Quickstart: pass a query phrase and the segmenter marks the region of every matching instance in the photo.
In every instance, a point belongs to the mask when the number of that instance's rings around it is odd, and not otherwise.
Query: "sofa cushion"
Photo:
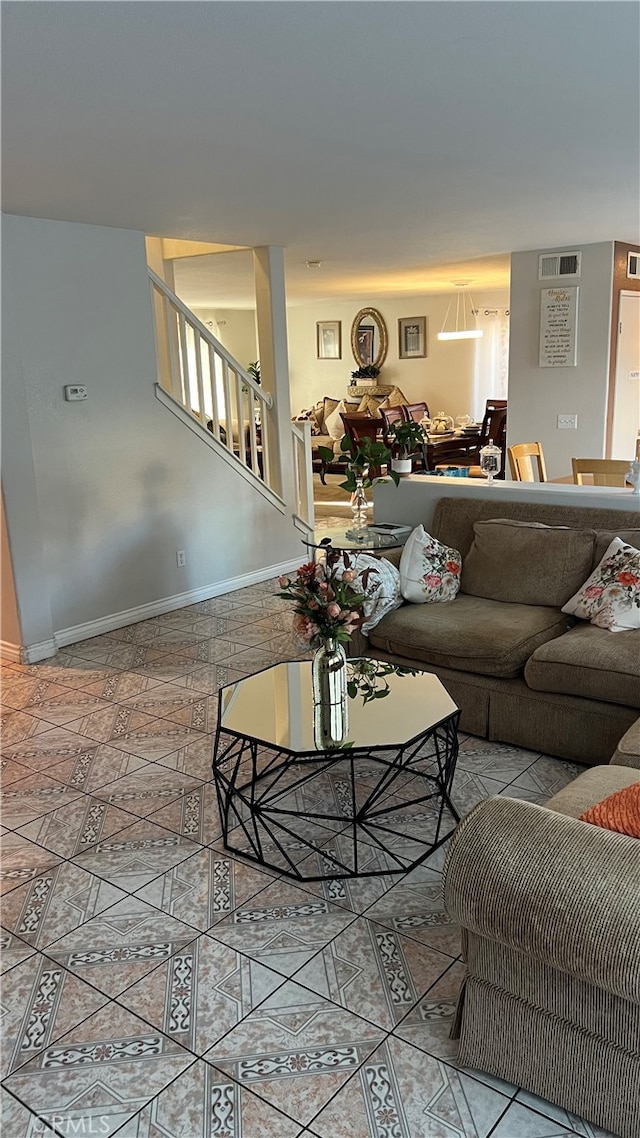
[[[622,767],[596,766],[580,774],[564,787],[552,798],[543,804],[545,808],[577,819],[592,806],[617,791],[638,783],[640,776],[638,771]]]
[[[431,605],[406,605],[385,617],[369,636],[371,644],[395,655],[428,664],[491,676],[513,677],[519,674],[531,653],[541,644],[564,633],[569,625],[568,620],[555,608],[509,604],[460,594],[453,602]]]
[[[402,596],[409,602],[419,604],[452,601],[459,592],[461,564],[461,556],[456,550],[444,546],[424,530],[423,526],[419,525],[412,531],[403,548],[400,563],[400,585]]]
[[[345,430],[341,415],[348,413],[346,402],[343,400],[336,405],[335,410],[325,417],[325,432],[329,434],[334,441],[342,439],[345,433]]]
[[[640,629],[640,550],[615,537],[606,551],[601,561],[581,587],[563,606],[563,611],[612,632],[625,632],[631,629]]]
[[[595,531],[546,526],[536,522],[523,522],[507,519],[495,519],[474,523],[474,541],[463,564],[461,591],[466,594],[504,602],[543,606],[562,606],[583,582],[592,565]]]
[[[580,815],[580,820],[596,826],[633,837],[640,838],[640,780],[631,785],[620,789],[594,805]]]
[[[561,637],[543,644],[534,651],[525,668],[525,681],[533,690],[572,695],[640,708],[640,630],[626,632],[624,636],[611,636],[608,631],[589,624],[579,624]]]
[[[327,417],[334,412],[340,400],[325,396],[322,402],[322,410],[318,414],[319,423],[322,434],[328,434],[326,424]]]
[[[388,401],[388,407],[392,409],[408,402],[407,398],[397,386],[394,386],[392,390],[387,397]]]
[[[366,394],[362,398],[357,407],[357,412],[367,412],[373,417],[381,418],[380,411],[380,405],[385,404],[385,410],[388,405],[387,399]]]

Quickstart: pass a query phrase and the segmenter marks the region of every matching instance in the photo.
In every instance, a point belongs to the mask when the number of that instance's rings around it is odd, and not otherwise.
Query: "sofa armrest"
[[[578,821],[534,804],[505,797],[492,797],[479,804],[461,823],[453,839],[444,870],[445,907],[450,916],[463,927],[633,1002],[640,1003],[640,841]]]

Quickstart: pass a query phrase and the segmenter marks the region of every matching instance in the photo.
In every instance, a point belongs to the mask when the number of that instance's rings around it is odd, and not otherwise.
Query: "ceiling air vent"
[[[629,252],[628,254],[627,271],[627,278],[632,279],[640,279],[640,254]]]
[[[581,252],[571,252],[569,253],[545,254],[539,256],[538,280],[563,277],[580,277]]]

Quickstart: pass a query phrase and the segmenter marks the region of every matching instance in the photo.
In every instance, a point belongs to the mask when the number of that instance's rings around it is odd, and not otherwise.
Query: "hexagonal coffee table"
[[[351,678],[364,661],[369,672],[366,684],[356,684],[356,694],[347,700],[348,730],[344,744],[325,751],[319,742],[309,660],[276,665],[221,689],[213,761],[213,770],[226,848],[255,862],[301,881],[403,873],[426,860],[451,834],[459,817],[449,797],[458,752],[457,731],[460,711],[435,675],[357,659],[347,661]]]

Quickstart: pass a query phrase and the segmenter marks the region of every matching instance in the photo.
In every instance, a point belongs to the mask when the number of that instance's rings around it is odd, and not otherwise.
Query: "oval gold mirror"
[[[360,368],[372,365],[380,369],[386,357],[388,342],[387,329],[383,318],[379,311],[373,308],[364,308],[358,312],[353,322],[351,330],[351,345],[353,357]]]

